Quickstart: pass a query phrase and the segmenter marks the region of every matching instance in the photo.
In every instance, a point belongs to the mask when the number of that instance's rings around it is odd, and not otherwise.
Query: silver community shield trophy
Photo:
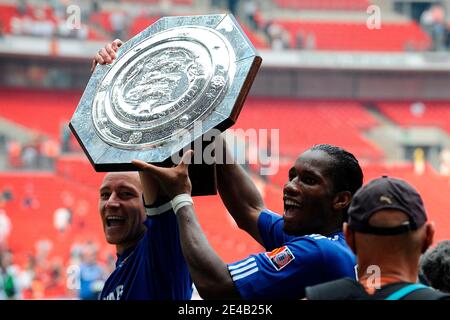
[[[109,65],[98,65],[92,75],[69,125],[96,171],[132,171],[137,169],[130,161],[136,159],[164,166],[172,165],[171,156],[177,154],[188,145],[194,145],[196,140],[202,140],[202,136],[215,128],[223,131],[235,123],[258,70],[262,60],[232,15],[217,15],[170,17],[162,18],[121,46],[113,63]],[[214,165],[194,164],[189,167],[194,195],[216,193]],[[201,142],[203,148],[207,145]]]

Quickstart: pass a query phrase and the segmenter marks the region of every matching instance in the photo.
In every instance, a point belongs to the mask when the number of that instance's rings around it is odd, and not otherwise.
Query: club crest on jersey
[[[291,251],[287,246],[283,246],[265,254],[266,256],[277,271],[281,270],[283,268],[289,264],[289,263],[295,259],[295,257]]]

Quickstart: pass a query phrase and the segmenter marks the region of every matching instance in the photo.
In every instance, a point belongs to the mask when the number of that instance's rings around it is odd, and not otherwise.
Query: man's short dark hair
[[[314,146],[309,150],[314,151],[322,151],[333,157],[335,161],[331,169],[331,173],[335,192],[346,191],[350,191],[352,195],[363,185],[363,173],[358,161],[354,155],[342,148],[327,144],[319,144]]]
[[[363,185],[363,173],[358,161],[354,155],[342,148],[327,144],[316,144],[309,150],[314,151],[322,151],[333,157],[335,161],[330,169],[330,173],[334,189],[334,192],[349,191],[352,195]],[[346,220],[347,207],[344,211]]]
[[[450,240],[446,240],[440,242],[437,246],[426,251],[420,260],[420,266],[421,272],[425,277],[429,284],[434,288],[444,292],[450,293]]]

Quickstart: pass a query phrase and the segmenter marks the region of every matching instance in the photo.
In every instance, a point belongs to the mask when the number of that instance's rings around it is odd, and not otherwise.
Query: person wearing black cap
[[[344,223],[344,232],[346,241],[357,256],[358,268],[358,281],[349,278],[345,278],[321,284],[306,288],[306,297],[311,300],[342,300],[346,299],[359,300],[363,299],[390,300],[408,299],[417,300],[450,299],[450,296],[426,286],[417,283],[418,276],[420,255],[426,251],[433,241],[434,231],[434,224],[427,221],[427,217],[422,199],[416,190],[406,182],[399,179],[384,176],[373,180],[356,192],[348,211],[348,223]]]

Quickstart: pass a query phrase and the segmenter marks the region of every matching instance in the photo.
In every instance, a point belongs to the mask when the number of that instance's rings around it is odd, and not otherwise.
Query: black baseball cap
[[[361,188],[355,193],[348,211],[348,225],[352,230],[363,233],[381,235],[396,235],[416,230],[422,226],[427,220],[427,218],[423,202],[418,192],[409,184],[405,181],[400,179],[385,176],[373,180]],[[401,211],[408,215],[409,220],[399,226],[391,227],[375,227],[368,224],[371,217],[374,213],[387,209]]]

